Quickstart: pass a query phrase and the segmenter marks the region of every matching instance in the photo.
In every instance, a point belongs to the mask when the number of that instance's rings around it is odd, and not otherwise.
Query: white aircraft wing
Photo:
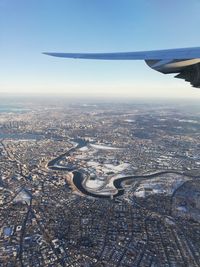
[[[82,59],[105,60],[143,60],[152,68],[156,70],[165,74],[172,73],[179,73],[175,77],[183,79],[190,82],[194,87],[200,87],[200,46],[195,48],[184,48],[178,49],[160,50],[137,52],[127,52],[105,53],[66,53],[46,52],[42,53],[44,54],[57,57],[66,58]]]

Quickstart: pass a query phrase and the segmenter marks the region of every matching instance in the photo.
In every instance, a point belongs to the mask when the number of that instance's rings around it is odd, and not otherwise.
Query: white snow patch
[[[107,150],[118,150],[121,148],[107,146],[103,145],[90,144],[90,146],[96,149]]]
[[[127,122],[132,123],[136,121],[131,119],[130,119],[126,119],[125,122]]]
[[[88,149],[88,147],[86,146],[83,147],[78,150],[83,151],[87,151]]]
[[[170,225],[175,225],[175,223],[172,218],[166,217],[168,218],[165,218],[166,223]]]
[[[176,208],[177,210],[185,213],[187,212],[187,208],[183,206],[180,206]]]
[[[123,163],[121,164],[116,166],[112,164],[105,164],[103,165],[97,162],[91,161],[87,162],[87,164],[89,167],[92,167],[96,169],[101,169],[104,173],[108,172],[112,172],[111,171],[115,173],[121,172],[128,168],[131,165],[127,163]]]
[[[145,190],[139,190],[141,191],[137,191],[133,194],[137,197],[142,198],[146,197],[145,196]]]
[[[122,164],[115,166],[117,165],[109,164],[104,164],[104,168],[105,167],[111,171],[116,172],[121,172],[126,169],[131,165],[127,163],[122,163]]]
[[[104,184],[104,182],[98,179],[94,179],[96,180],[87,180],[85,186],[86,184],[86,187],[94,189],[97,189]]]

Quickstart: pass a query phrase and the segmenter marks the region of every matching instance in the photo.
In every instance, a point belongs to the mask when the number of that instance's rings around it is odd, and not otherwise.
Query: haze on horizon
[[[0,20],[1,40],[0,44],[1,62],[0,71],[1,75],[0,84],[0,93],[17,94],[33,94],[52,95],[63,94],[104,96],[135,97],[196,98],[200,98],[200,90],[193,88],[183,81],[155,72],[147,67],[144,62],[122,61],[109,62],[70,60],[46,57],[40,53],[46,51],[71,52],[93,52],[132,51],[162,49],[199,46],[200,38],[198,34],[200,21],[199,13],[200,7],[200,2],[196,0],[187,1],[181,0],[166,2],[141,0],[131,1],[112,0],[108,1],[88,0],[82,1],[60,0],[56,1],[22,0],[17,1],[7,0],[0,0]]]

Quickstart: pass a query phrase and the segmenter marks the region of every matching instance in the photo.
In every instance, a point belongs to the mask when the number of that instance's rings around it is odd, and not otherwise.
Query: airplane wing
[[[156,70],[165,74],[172,73],[177,73],[176,78],[180,78],[190,82],[194,87],[200,88],[200,46],[195,48],[185,48],[179,49],[159,50],[138,52],[127,52],[105,53],[66,53],[46,52],[42,53],[44,54],[57,57],[66,58],[82,59],[105,60],[145,60],[148,66]]]

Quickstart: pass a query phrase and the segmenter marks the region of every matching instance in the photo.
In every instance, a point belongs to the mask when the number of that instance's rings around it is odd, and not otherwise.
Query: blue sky
[[[150,69],[141,61],[121,61],[115,62],[103,61],[88,61],[70,60],[50,57],[40,54],[44,51],[71,52],[101,52],[147,50],[200,46],[200,35],[199,31],[200,19],[200,0],[178,0],[174,1],[148,0],[30,0],[0,0],[0,55],[1,59],[0,70],[0,92],[17,93],[48,93],[55,94],[59,93],[86,94],[108,94],[140,96],[163,96],[176,97],[180,95],[184,97],[200,97],[200,91],[181,80],[173,79],[171,75],[163,75]]]

